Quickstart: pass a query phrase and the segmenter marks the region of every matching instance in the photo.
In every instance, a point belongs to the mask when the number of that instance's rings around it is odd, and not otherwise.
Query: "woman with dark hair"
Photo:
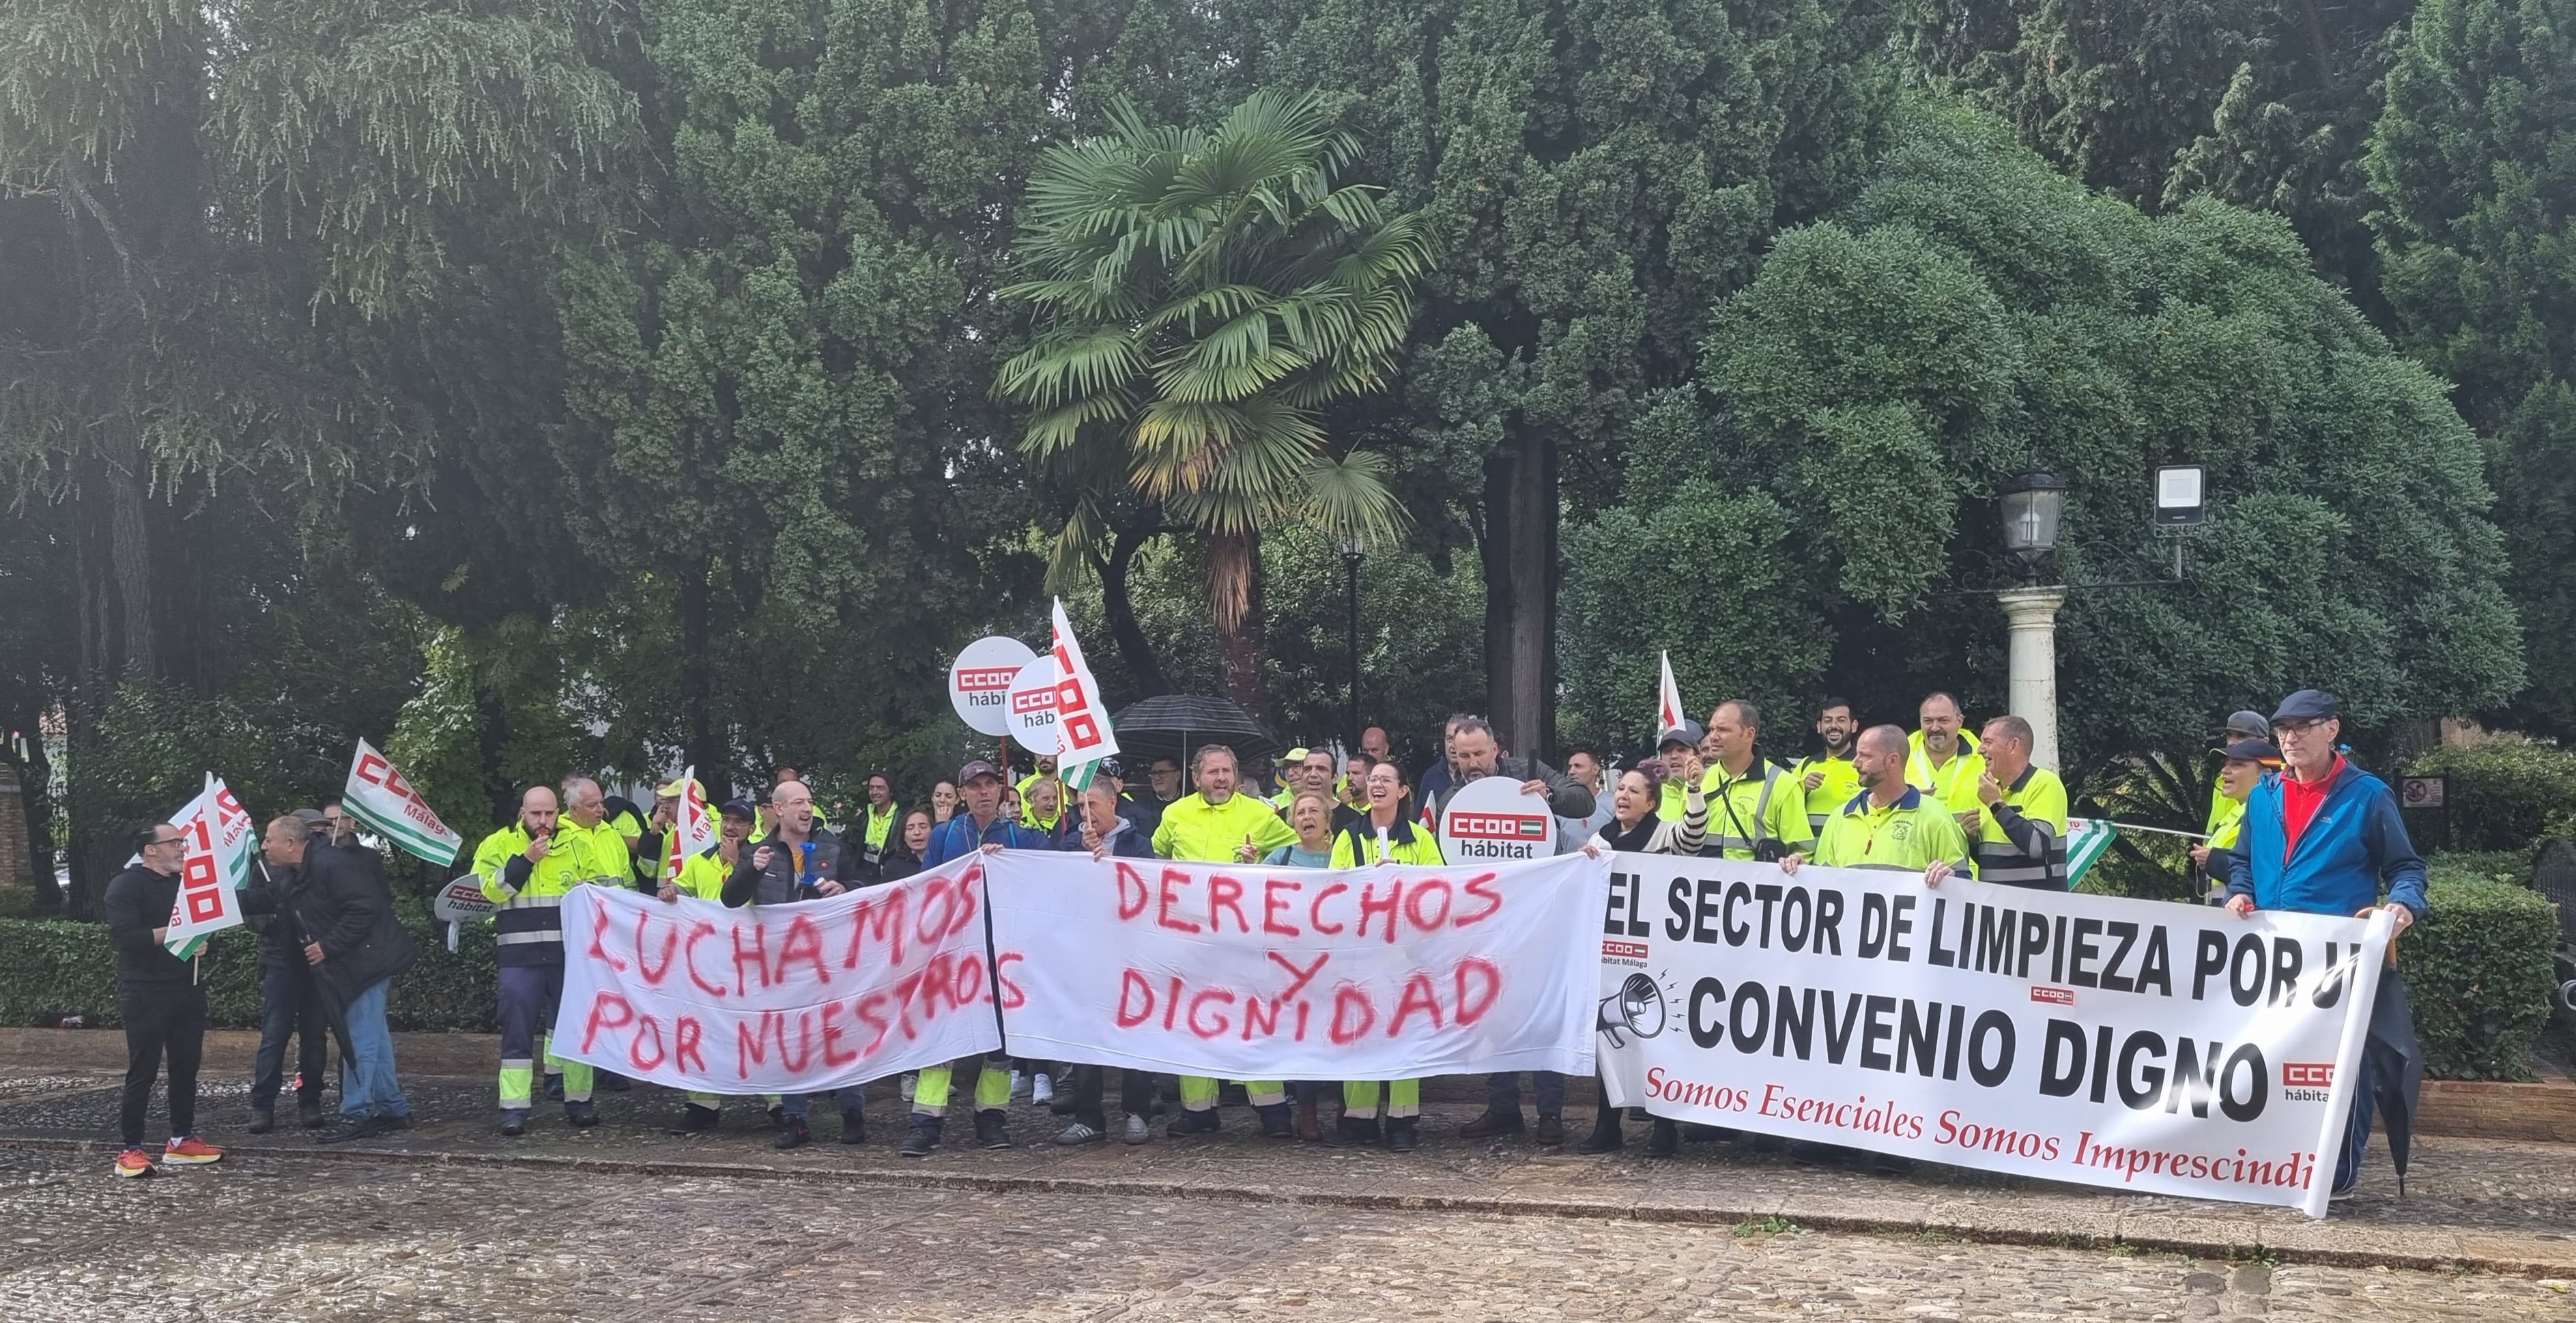
[[[955,814],[960,802],[959,790],[955,782],[946,778],[942,778],[934,783],[930,796],[931,816],[934,827],[945,825]]]
[[[911,876],[921,871],[923,855],[927,851],[934,826],[931,809],[916,807],[905,813],[893,836],[886,844],[876,870],[876,881],[887,882]]]
[[[1587,850],[1697,855],[1706,837],[1708,807],[1700,776],[1686,776],[1683,817],[1679,822],[1660,820],[1657,810],[1671,767],[1662,757],[1650,757],[1620,773],[1612,793],[1613,817],[1595,836]],[[1596,1154],[1616,1151],[1625,1145],[1618,1108],[1608,1105],[1604,1087],[1592,1134],[1575,1146],[1578,1153]],[[1649,1157],[1671,1157],[1678,1148],[1678,1127],[1674,1121],[1654,1117],[1646,1151]]]

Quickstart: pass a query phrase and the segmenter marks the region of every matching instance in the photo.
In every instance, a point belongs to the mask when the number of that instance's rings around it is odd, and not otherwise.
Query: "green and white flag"
[[[243,923],[243,914],[238,894],[249,873],[252,836],[250,816],[218,777],[208,772],[200,794],[170,819],[186,843],[177,895],[164,940],[165,948],[180,959],[194,959],[210,934]]]
[[[2108,849],[2118,835],[2116,824],[2108,820],[2069,817],[2066,843],[2070,890],[2081,881],[2089,867]]]
[[[464,847],[463,837],[450,829],[413,789],[399,770],[363,738],[358,743],[341,802],[350,815],[402,849],[434,865],[445,866],[453,862]]]

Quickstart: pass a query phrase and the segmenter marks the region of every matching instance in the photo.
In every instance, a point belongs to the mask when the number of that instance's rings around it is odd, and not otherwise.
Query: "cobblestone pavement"
[[[128,1183],[109,1179],[97,1155],[0,1148],[0,1315],[16,1323],[189,1320],[775,1320],[1441,1320],[1830,1318],[2180,1320],[2257,1316],[2346,1320],[2565,1320],[2576,1315],[2566,1281],[1952,1242],[1943,1236],[1806,1231],[1781,1220],[1695,1225],[1118,1195],[777,1181],[767,1177],[325,1161],[248,1150],[217,1166]]]

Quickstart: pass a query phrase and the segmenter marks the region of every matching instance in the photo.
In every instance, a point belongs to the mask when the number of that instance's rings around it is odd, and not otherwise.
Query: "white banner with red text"
[[[1536,1070],[1589,1073],[1595,1003],[1591,930],[1599,920],[1608,861],[1578,855],[1530,862],[1324,870],[1007,852],[992,857],[988,883],[996,949],[1024,959],[1005,970],[1020,993],[1003,1007],[1009,1047],[1015,1055],[1237,1079],[1392,1079],[1449,1073]]]
[[[1808,867],[1786,876],[1775,863],[1621,853],[1613,857],[1607,905],[1592,917],[1600,952],[1599,1059],[1611,1102],[1669,1117],[1970,1167],[2154,1193],[2292,1206],[2323,1217],[2391,921],[2262,911],[2241,920],[2223,909],[2000,887],[1956,877],[1929,889],[1914,874]]]
[[[557,1055],[671,1087],[728,1095],[829,1090],[996,1049],[1001,1045],[995,1006],[1014,1000],[1010,955],[995,963],[988,955],[981,857],[895,882],[821,900],[734,909],[691,897],[668,902],[621,888],[579,885],[562,899],[566,975],[551,1045]]]

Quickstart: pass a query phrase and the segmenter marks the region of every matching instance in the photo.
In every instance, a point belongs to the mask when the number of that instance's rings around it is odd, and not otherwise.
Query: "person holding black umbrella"
[[[261,843],[270,866],[296,870],[297,885],[286,903],[305,943],[299,955],[307,962],[325,1008],[343,1030],[346,1050],[340,1125],[318,1137],[324,1143],[345,1142],[411,1126],[411,1108],[399,1085],[386,1011],[390,980],[417,960],[417,946],[394,914],[380,856],[359,846],[334,846],[291,813],[271,820]]]
[[[2350,764],[2339,749],[2339,702],[2329,692],[2305,688],[2286,697],[2269,722],[2285,767],[2261,780],[2246,802],[2239,848],[2213,854],[2229,871],[2227,910],[2242,919],[2259,908],[2349,916],[2380,908],[2382,885],[2400,937],[2426,913],[2426,870],[2405,829],[2396,797],[2384,781]],[[2338,1201],[2353,1193],[2376,1105],[2386,1112],[2393,1160],[2402,1182],[2421,1062],[2403,980],[2393,962],[2382,973],[2354,1088],[2351,1112],[2329,1194]]]

